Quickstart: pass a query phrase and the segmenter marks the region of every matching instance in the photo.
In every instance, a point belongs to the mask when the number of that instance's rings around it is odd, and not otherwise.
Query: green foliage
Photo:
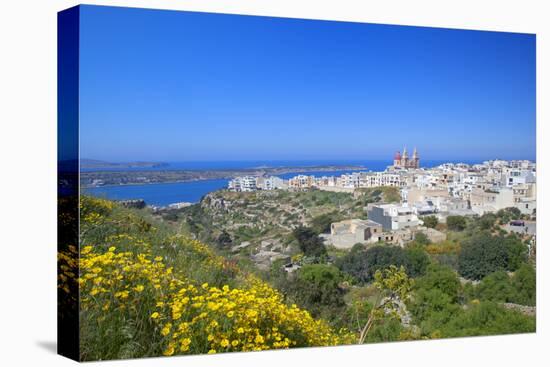
[[[425,226],[429,228],[435,228],[438,224],[439,222],[436,216],[430,215],[431,216],[426,216],[422,218],[423,221]]]
[[[459,337],[477,335],[494,335],[505,334],[534,332],[536,328],[535,318],[524,315],[516,311],[506,309],[492,302],[482,302],[479,304],[473,304],[466,310],[458,313],[445,325],[441,329],[441,333],[443,337]]]
[[[473,286],[470,282],[464,286],[464,295],[467,300],[479,299],[485,301],[514,303],[529,306],[535,306],[536,300],[536,289],[535,270],[530,264],[522,264],[516,272],[511,277],[504,271],[500,270],[485,276],[477,286]]]
[[[448,230],[459,231],[463,231],[467,226],[467,222],[465,217],[461,216],[448,216],[446,220]]]
[[[420,326],[424,334],[430,335],[438,330],[450,320],[462,308],[458,304],[460,289],[460,283],[456,274],[451,268],[444,266],[433,264],[428,267],[426,274],[422,277],[418,278],[415,283],[413,300],[407,305],[417,325]]]
[[[405,266],[407,270],[407,274],[412,277],[417,277],[425,274],[426,270],[430,263],[429,257],[423,249],[418,247],[413,247],[405,250],[405,255],[406,259]]]
[[[314,217],[311,221],[310,226],[312,230],[318,234],[325,233],[329,233],[331,228],[331,223],[336,222],[342,220],[342,216],[337,212],[331,212]]]
[[[367,321],[361,329],[358,343],[362,345],[368,337],[385,340],[390,337],[395,338],[394,341],[401,333],[402,329],[400,323],[401,319],[404,315],[404,311],[400,304],[406,301],[410,298],[411,292],[414,282],[408,276],[403,266],[399,267],[392,265],[387,268],[382,270],[377,270],[374,276],[375,280],[373,284],[379,291],[378,296],[369,314]],[[396,320],[400,325],[394,324]]]
[[[481,230],[493,230],[496,224],[497,219],[498,219],[496,215],[493,213],[484,213],[480,218],[473,222],[475,226]]]
[[[438,265],[431,265],[428,269],[426,275],[416,280],[414,289],[413,298],[408,307],[416,324],[420,326],[422,335],[430,337],[446,337],[500,334],[522,332],[533,332],[535,328],[535,319],[515,311],[509,310],[499,306],[494,301],[511,301],[514,291],[509,282],[508,275],[502,271],[492,274],[484,279],[477,288],[468,283],[462,288],[456,274],[450,268]],[[462,298],[473,299],[479,294],[483,300],[492,300],[479,302],[475,301],[465,305],[460,304]],[[501,293],[509,295],[504,298]]]
[[[321,264],[304,265],[304,266],[298,270],[296,276],[289,279],[281,279],[279,286],[286,295],[289,300],[309,310],[314,317],[323,317],[329,320],[333,323],[338,322],[346,305],[343,298],[345,291],[339,286],[343,279],[343,275],[337,267]]]
[[[300,250],[304,253],[305,256],[311,257],[316,259],[320,259],[326,256],[327,252],[325,247],[323,243],[323,239],[319,237],[317,233],[310,228],[301,226],[294,229],[293,234],[294,237],[298,242]]]
[[[459,273],[466,278],[478,280],[489,274],[499,270],[504,270],[513,271],[519,267],[522,262],[526,260],[526,246],[515,236],[511,235],[506,237],[498,236],[492,236],[488,233],[484,232],[480,232],[463,241],[461,251],[459,257]]]
[[[398,298],[404,301],[408,299],[414,282],[408,276],[403,266],[398,267],[394,265],[392,265],[387,268],[382,270],[377,270],[374,276],[374,285],[381,291],[382,295],[391,299],[395,299]]]
[[[217,238],[216,242],[219,248],[223,248],[222,249],[231,247],[233,243],[232,239],[230,235],[227,231],[223,230],[219,236]]]
[[[373,280],[376,271],[387,268],[392,265],[399,266],[404,266],[409,276],[415,277],[423,274],[429,262],[429,258],[423,250],[418,248],[404,249],[400,247],[394,246],[381,245],[366,249],[362,246],[354,246],[349,254],[337,260],[337,266],[344,272],[352,276],[361,283],[366,283]]]
[[[518,208],[514,207],[508,207],[510,208],[505,208],[500,210],[496,213],[497,217],[501,220],[501,223],[507,223],[511,221],[512,220],[517,220],[521,218],[521,212]]]
[[[383,318],[376,321],[367,336],[365,340],[367,343],[386,342],[399,340],[404,328],[398,318]]]
[[[418,290],[422,289],[427,290],[437,290],[448,296],[452,303],[458,300],[460,289],[460,282],[455,272],[450,267],[434,264],[428,266],[425,275],[417,279],[416,284],[416,289]]]
[[[388,203],[399,202],[400,202],[401,198],[400,192],[399,188],[395,187],[384,186],[384,187],[379,188],[382,190],[384,201]]]
[[[515,293],[513,298],[513,302],[516,303],[531,306],[535,306],[536,302],[536,273],[534,268],[530,265],[526,264],[522,264],[517,270],[512,277],[511,281],[511,285]]]
[[[514,290],[511,284],[508,274],[504,271],[500,270],[490,274],[483,278],[476,288],[478,298],[482,300],[488,300],[496,302],[511,302],[514,297]]]
[[[414,241],[415,243],[419,245],[427,245],[431,243],[431,242],[427,236],[427,235],[422,232],[418,232],[415,234]]]

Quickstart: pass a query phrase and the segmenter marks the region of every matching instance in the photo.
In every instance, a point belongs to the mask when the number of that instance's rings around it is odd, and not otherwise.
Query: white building
[[[412,208],[405,204],[369,204],[367,207],[368,218],[373,221],[382,225],[385,230],[399,230],[401,229],[415,227],[422,224],[417,215]]]

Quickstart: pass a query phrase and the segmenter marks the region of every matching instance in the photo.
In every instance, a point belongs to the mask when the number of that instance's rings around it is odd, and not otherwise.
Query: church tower
[[[401,153],[398,151],[397,151],[394,156],[394,167],[399,167],[401,164]]]
[[[418,169],[419,167],[419,156],[416,148],[415,146],[412,157],[411,167],[414,168]]]
[[[410,167],[409,166],[409,159],[408,154],[406,148],[407,147],[404,147],[402,155],[401,163],[401,167],[406,168]]]

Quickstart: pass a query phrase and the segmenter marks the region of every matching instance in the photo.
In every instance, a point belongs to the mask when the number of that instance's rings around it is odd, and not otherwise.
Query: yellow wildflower
[[[162,353],[166,356],[170,356],[173,355],[175,350],[174,348],[175,347],[171,345]]]
[[[134,289],[138,292],[142,292],[144,290],[144,286],[140,284],[141,285],[136,286]]]

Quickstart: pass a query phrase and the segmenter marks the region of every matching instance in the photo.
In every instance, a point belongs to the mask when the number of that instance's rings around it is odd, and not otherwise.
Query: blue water
[[[166,183],[152,184],[97,187],[84,189],[84,193],[115,200],[142,199],[149,205],[164,206],[174,203],[181,202],[199,202],[202,197],[208,193],[214,191],[227,187],[228,180],[222,179],[217,179],[215,180],[209,180],[178,183]]]
[[[179,183],[109,186],[84,189],[84,193],[115,200],[142,199],[149,205],[164,206],[178,202],[199,202],[202,197],[208,193],[227,187],[228,180],[224,179],[207,180]],[[172,162],[164,167],[139,168],[129,168],[125,170],[201,170],[254,168],[262,166],[268,166],[272,167],[283,166],[304,167],[302,166],[337,164],[342,165],[358,165],[366,167],[365,170],[374,171],[382,171],[393,162],[387,161],[347,161],[343,162],[333,161],[328,162],[314,161],[290,161],[252,162]],[[352,171],[315,171],[300,173],[289,173],[278,176],[285,179],[301,174],[313,175],[317,177],[326,176],[338,176]],[[434,161],[421,162],[423,167],[432,167],[449,161]],[[465,161],[470,164],[478,162]]]

